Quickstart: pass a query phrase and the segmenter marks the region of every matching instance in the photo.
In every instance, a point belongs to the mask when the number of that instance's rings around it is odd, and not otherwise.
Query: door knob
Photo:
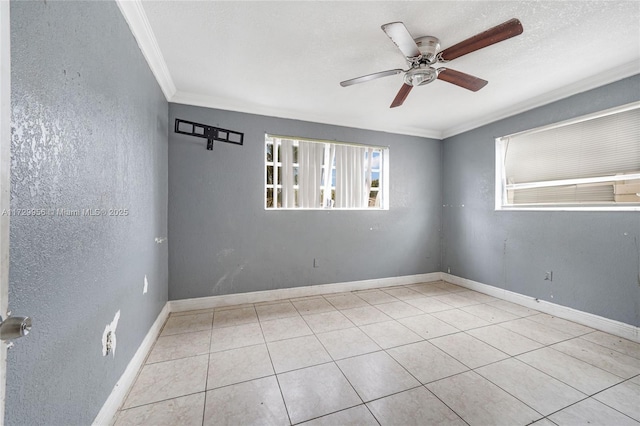
[[[4,321],[0,316],[0,340],[8,340],[17,338],[25,336],[30,332],[32,325],[32,321],[30,317],[13,317],[9,316]]]

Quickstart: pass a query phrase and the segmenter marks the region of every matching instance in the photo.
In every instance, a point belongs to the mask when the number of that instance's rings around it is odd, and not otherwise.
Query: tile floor
[[[444,282],[428,283],[171,314],[115,420],[115,425],[287,425],[294,424],[317,425],[526,425],[534,422],[538,425],[640,425],[640,344]]]

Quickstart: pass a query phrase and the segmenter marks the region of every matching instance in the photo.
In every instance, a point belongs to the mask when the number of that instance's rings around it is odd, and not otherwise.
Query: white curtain
[[[367,185],[365,177],[365,153],[368,148],[355,146],[341,145],[336,145],[336,208],[366,208],[368,205],[368,196]]]
[[[298,154],[299,172],[298,176],[299,188],[299,207],[304,208],[321,208],[320,194],[322,171],[322,166],[324,155],[324,144],[299,141]]]
[[[282,205],[279,207],[286,208],[292,208],[296,207],[295,202],[294,177],[293,172],[293,141],[286,139],[281,140],[280,155],[280,161],[282,165],[281,170],[282,196]],[[277,192],[273,195],[276,196]]]

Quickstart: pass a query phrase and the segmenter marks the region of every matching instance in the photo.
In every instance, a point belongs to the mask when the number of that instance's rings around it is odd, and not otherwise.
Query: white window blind
[[[496,145],[497,158],[496,194],[498,198],[497,208],[513,206],[551,206],[592,205],[627,206],[640,205],[640,102],[626,106],[537,129],[499,138]]]
[[[388,148],[381,147],[275,136],[266,134],[265,139],[265,208],[270,209],[388,209]]]

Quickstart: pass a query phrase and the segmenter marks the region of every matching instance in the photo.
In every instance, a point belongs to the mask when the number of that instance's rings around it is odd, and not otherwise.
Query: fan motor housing
[[[437,70],[427,65],[421,65],[418,67],[412,68],[405,74],[404,79],[405,83],[411,86],[419,86],[427,84],[433,81],[437,78],[438,74]]]
[[[422,55],[422,58],[426,60],[430,64],[435,63],[436,54],[440,48],[439,39],[435,37],[431,36],[425,36],[423,37],[419,37],[414,40],[417,45],[419,50]]]

